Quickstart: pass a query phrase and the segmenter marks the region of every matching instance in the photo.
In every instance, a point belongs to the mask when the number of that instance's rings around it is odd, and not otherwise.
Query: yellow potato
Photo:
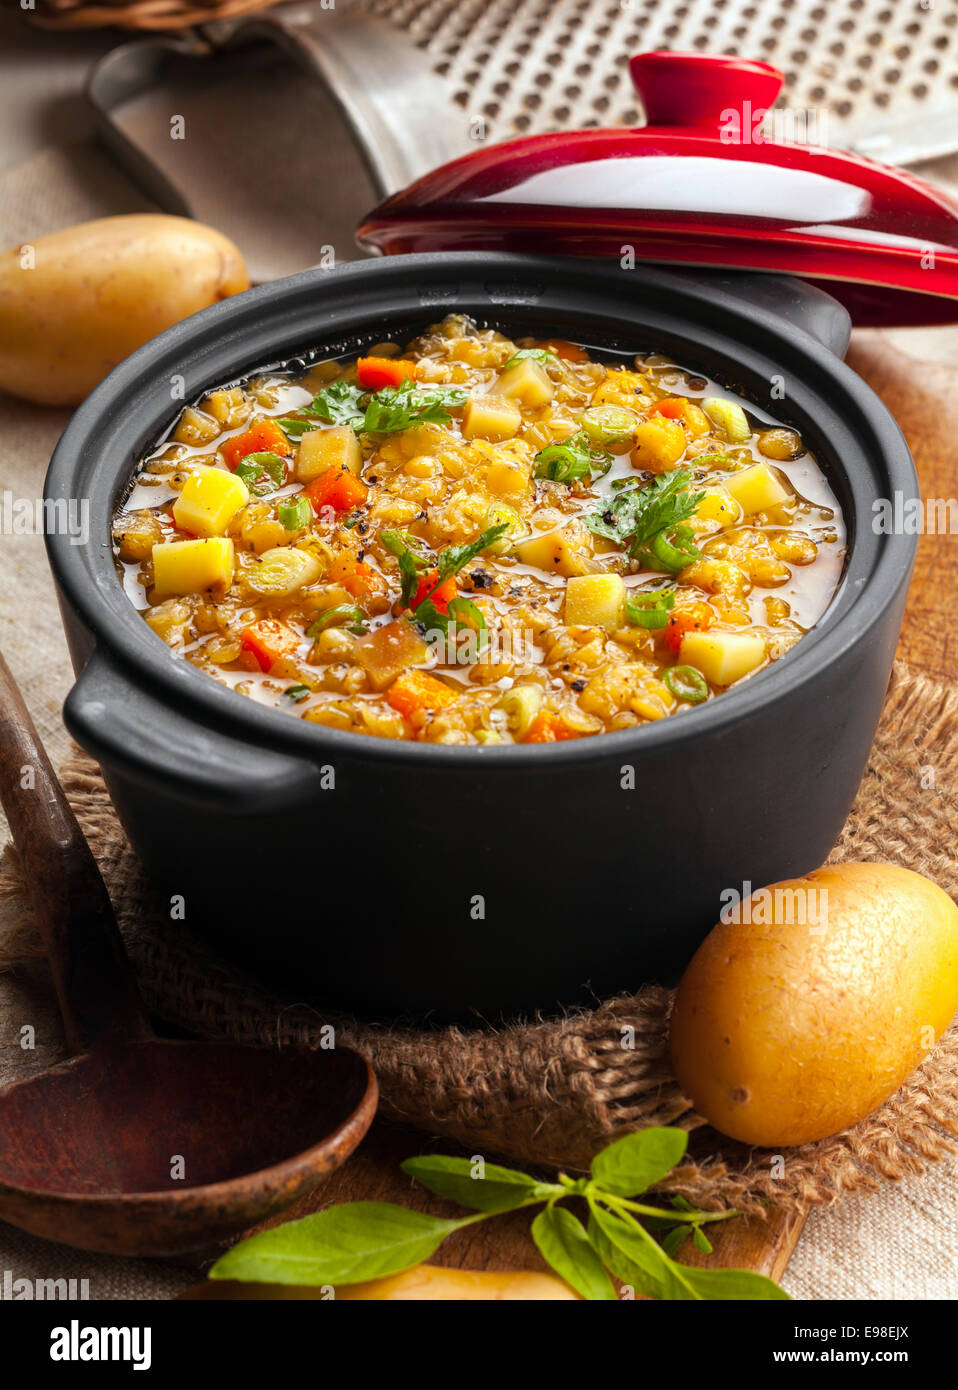
[[[185,218],[146,214],[111,217],[67,228],[0,254],[0,388],[43,405],[77,405],[116,365],[138,347],[178,321],[250,285],[239,249],[217,231]]]
[[[958,908],[945,892],[920,874],[888,864],[850,863],[825,868],[753,893],[738,909],[731,903],[693,958],[679,986],[672,1022],[671,1049],[676,1076],[700,1113],[720,1132],[747,1143],[774,1148],[805,1143],[836,1133],[866,1117],[896,1091],[937,1042],[958,1008]]]
[[[327,1285],[304,1286],[220,1280],[211,1280],[180,1295],[180,1299],[207,1301],[251,1300],[262,1301],[317,1301],[334,1299],[338,1301],[576,1301],[580,1296],[564,1281],[549,1273],[529,1271],[473,1271],[422,1264],[395,1275],[353,1285],[339,1285],[332,1289]]]

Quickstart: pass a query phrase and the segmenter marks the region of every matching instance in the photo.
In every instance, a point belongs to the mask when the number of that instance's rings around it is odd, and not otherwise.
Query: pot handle
[[[749,304],[772,313],[812,336],[839,358],[843,358],[848,347],[852,326],[851,317],[845,307],[825,291],[794,276],[732,271],[702,272],[688,276],[698,283],[706,283]]]
[[[255,747],[179,715],[138,685],[134,686],[111,657],[100,649],[94,651],[79,675],[64,704],[64,724],[80,745],[107,768],[130,769],[127,774],[152,788],[176,790],[212,810],[261,813],[308,803],[321,796],[321,766],[289,755]]]

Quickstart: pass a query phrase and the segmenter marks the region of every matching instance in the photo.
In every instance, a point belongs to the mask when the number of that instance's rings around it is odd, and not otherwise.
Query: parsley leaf
[[[689,469],[679,469],[659,476],[646,487],[635,487],[618,493],[601,512],[594,513],[584,518],[589,529],[624,546],[628,543],[629,553],[634,558],[639,558],[639,552],[657,537],[673,531],[692,516],[705,495],[703,491],[691,492],[687,489],[693,475]],[[692,546],[686,551],[691,555]]]
[[[366,393],[354,384],[339,379],[318,392],[304,412],[333,425],[350,424],[357,428],[364,419],[365,408],[361,403]]]
[[[440,552],[437,561],[437,566],[440,583],[457,573],[466,565],[499,539],[509,529],[509,522],[503,522],[488,528],[473,542],[455,547],[449,547]]]
[[[451,420],[449,409],[464,406],[469,398],[469,392],[464,388],[452,386],[422,389],[407,378],[399,386],[382,388],[371,395],[366,406],[363,429],[370,433],[395,433],[420,423],[446,424]]]

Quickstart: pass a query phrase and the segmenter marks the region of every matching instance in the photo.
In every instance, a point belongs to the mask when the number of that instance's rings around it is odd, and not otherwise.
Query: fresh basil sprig
[[[638,1293],[658,1300],[786,1300],[789,1296],[769,1278],[746,1270],[702,1269],[680,1264],[674,1257],[689,1235],[702,1251],[711,1249],[703,1227],[736,1216],[735,1211],[709,1212],[696,1210],[682,1197],[674,1197],[668,1207],[634,1200],[662,1179],[684,1156],[688,1135],[676,1128],[654,1127],[620,1138],[594,1157],[589,1176],[574,1180],[561,1172],[552,1184],[515,1170],[485,1163],[477,1172],[476,1160],[438,1155],[407,1159],[401,1168],[439,1197],[456,1200],[471,1214],[446,1220],[390,1203],[362,1202],[338,1205],[243,1240],[217,1261],[210,1272],[211,1278],[299,1285],[351,1284],[395,1274],[430,1258],[447,1236],[474,1223],[526,1207],[543,1206],[531,1225],[532,1236],[547,1263],[588,1301],[611,1301],[617,1297],[611,1274]],[[573,1199],[585,1202],[589,1215],[585,1225],[564,1202]]]
[[[266,451],[247,454],[236,467],[235,474],[246,484],[251,496],[262,497],[282,486],[285,480],[285,460],[273,452]]]

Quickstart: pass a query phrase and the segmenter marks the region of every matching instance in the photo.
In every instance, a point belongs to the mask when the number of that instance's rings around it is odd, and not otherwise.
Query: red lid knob
[[[747,103],[751,114],[772,107],[785,81],[782,72],[770,64],[724,55],[661,51],[636,54],[630,61],[630,74],[645,111],[647,123],[654,126],[721,126],[734,111],[740,118]]]

